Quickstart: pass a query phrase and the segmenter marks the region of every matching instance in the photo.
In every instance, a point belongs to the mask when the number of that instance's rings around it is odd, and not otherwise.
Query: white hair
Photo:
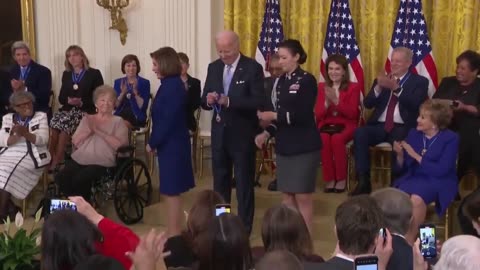
[[[434,265],[434,270],[476,270],[480,269],[480,239],[476,237],[469,235],[461,235],[450,238],[444,244],[442,248],[442,252],[439,260],[435,266]]]
[[[19,49],[25,49],[29,55],[30,53],[30,49],[27,43],[23,41],[17,41],[12,44],[11,51],[12,55],[15,55],[16,50]]]

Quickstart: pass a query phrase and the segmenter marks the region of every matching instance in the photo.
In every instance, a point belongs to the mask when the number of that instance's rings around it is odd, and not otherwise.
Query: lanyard
[[[20,80],[25,81],[29,74],[30,70],[30,66],[26,66],[28,67],[20,67]]]
[[[72,71],[72,79],[73,83],[78,85],[79,83],[82,79],[85,73],[85,69],[81,69],[83,70],[78,74],[76,74],[76,73]]]
[[[24,127],[28,126],[29,122],[31,121],[31,117],[27,117],[25,120],[21,120],[21,119],[20,115],[16,114],[15,117],[17,124],[21,125],[22,126],[26,126]]]

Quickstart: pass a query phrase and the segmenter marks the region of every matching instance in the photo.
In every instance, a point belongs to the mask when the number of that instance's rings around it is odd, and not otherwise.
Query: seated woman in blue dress
[[[396,168],[402,176],[394,183],[395,187],[400,189],[411,195],[411,200],[413,204],[413,219],[411,231],[407,235],[407,240],[413,244],[417,236],[418,226],[425,221],[427,204],[435,202],[437,215],[443,215],[448,207],[454,199],[458,191],[458,184],[456,172],[456,163],[459,141],[458,135],[447,128],[451,121],[453,113],[449,106],[439,100],[427,100],[420,108],[420,112],[417,122],[417,128],[410,131],[405,141],[395,142],[393,148],[396,153],[397,159]]]
[[[115,106],[116,109],[114,114],[123,118],[128,128],[138,128],[146,126],[147,114],[147,110],[150,99],[150,81],[141,77],[138,75],[141,69],[137,55],[129,54],[122,59],[121,66],[122,73],[125,74],[125,77],[119,78],[114,81],[114,88],[117,94],[117,98]]]

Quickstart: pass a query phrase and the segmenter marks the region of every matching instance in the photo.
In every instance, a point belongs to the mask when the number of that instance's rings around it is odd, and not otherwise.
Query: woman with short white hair
[[[50,155],[47,148],[49,135],[47,115],[43,112],[35,112],[34,108],[35,98],[32,93],[24,91],[16,91],[10,97],[9,101],[11,106],[15,112],[7,114],[3,117],[0,133],[0,222],[4,220],[8,216],[12,217],[16,214],[17,208],[10,199],[12,195],[18,199],[25,199],[38,182],[39,178],[43,171],[43,167],[47,166],[50,161]]]

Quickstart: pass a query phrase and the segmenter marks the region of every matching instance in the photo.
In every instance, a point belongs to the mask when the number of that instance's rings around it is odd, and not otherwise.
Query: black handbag
[[[319,131],[321,132],[319,133],[325,133],[330,134],[330,135],[339,133],[343,131],[345,127],[345,125],[343,124],[326,124],[322,126]]]

